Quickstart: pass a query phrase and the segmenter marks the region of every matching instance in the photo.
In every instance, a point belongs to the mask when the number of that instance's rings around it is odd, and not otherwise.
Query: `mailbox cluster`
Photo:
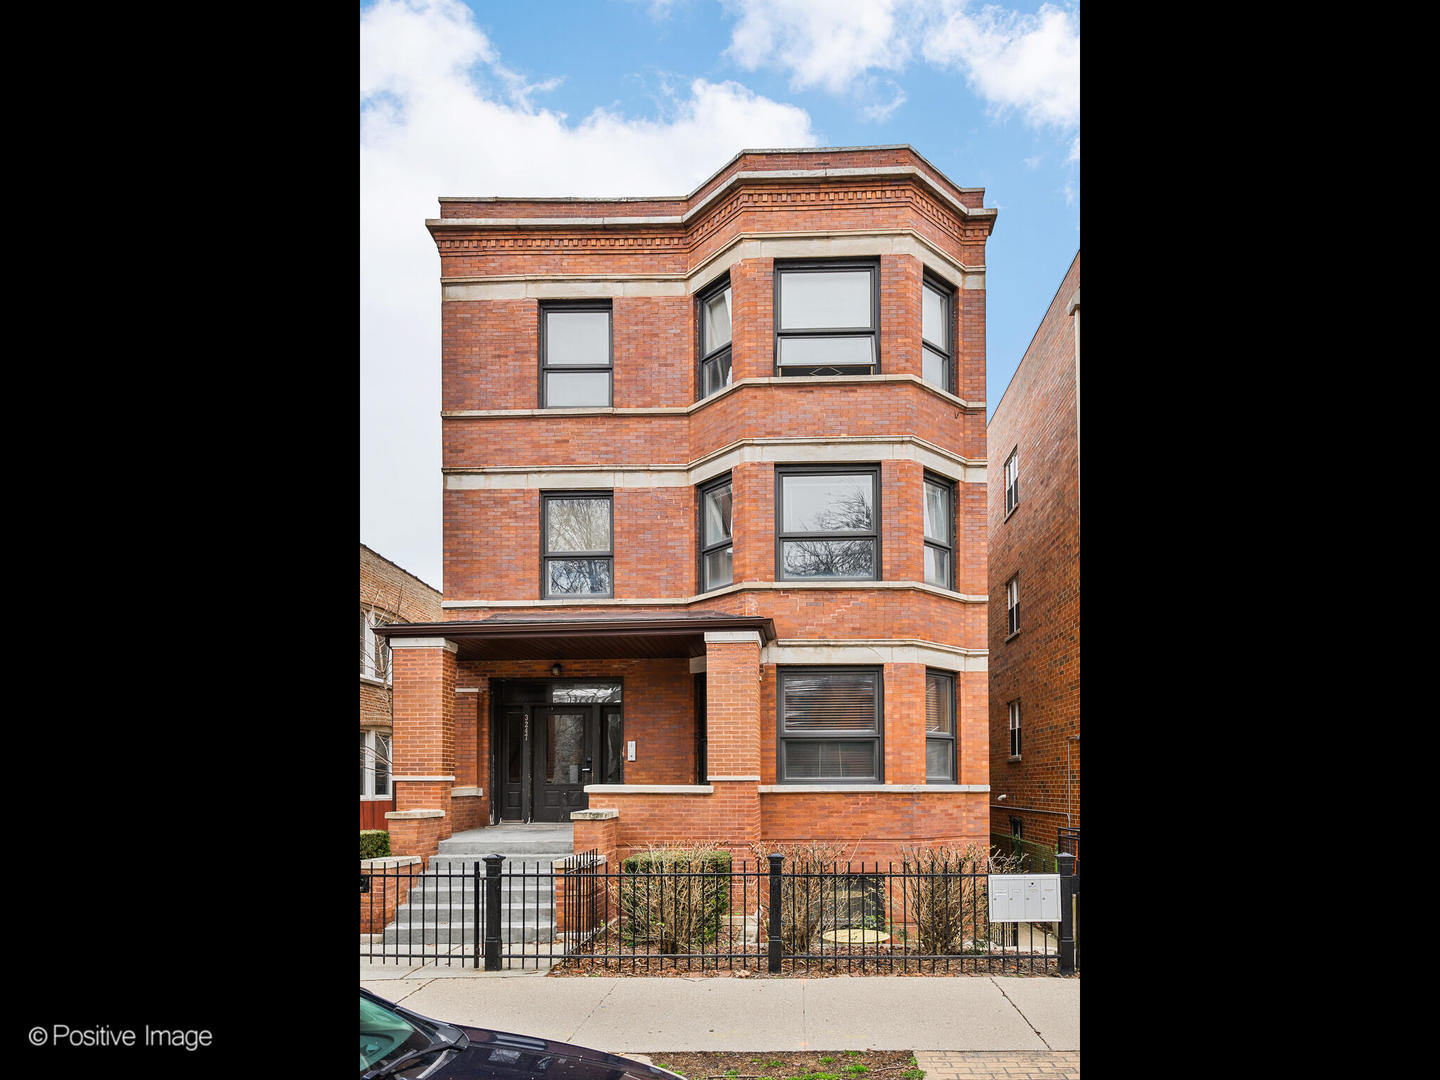
[[[1044,922],[1059,922],[1061,917],[1060,892],[1060,878],[1058,874],[1022,875],[993,875],[988,875],[989,920],[996,923],[1037,921]]]

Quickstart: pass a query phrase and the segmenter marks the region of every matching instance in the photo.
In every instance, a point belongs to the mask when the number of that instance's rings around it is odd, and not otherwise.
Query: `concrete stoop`
[[[438,854],[432,856],[383,935],[370,935],[374,945],[395,947],[421,945],[445,947],[472,945],[484,931],[485,915],[484,892],[485,854],[500,854],[506,858],[501,865],[501,940],[510,946],[546,944],[556,938],[551,873],[554,862],[573,854],[573,825],[565,824],[500,825],[458,833],[440,842]],[[478,897],[474,882],[477,871],[481,880]]]

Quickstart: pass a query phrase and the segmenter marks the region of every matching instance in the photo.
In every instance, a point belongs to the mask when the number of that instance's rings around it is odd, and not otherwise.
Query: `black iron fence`
[[[416,866],[385,867],[362,879],[362,955],[372,962],[465,964],[489,969],[556,966],[619,973],[729,969],[771,973],[1068,973],[1078,968],[1078,882],[1069,853],[1059,855],[1062,918],[1058,924],[991,922],[989,913],[987,863],[931,859],[896,863],[790,864],[781,856],[729,865],[640,864],[622,868],[591,851],[554,862],[509,864],[498,854],[423,872]]]

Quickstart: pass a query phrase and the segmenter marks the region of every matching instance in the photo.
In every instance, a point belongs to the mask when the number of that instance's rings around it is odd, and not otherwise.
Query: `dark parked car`
[[[675,1073],[626,1058],[562,1042],[480,1028],[455,1025],[428,1018],[360,988],[360,1052],[362,1080],[377,1080],[381,1077],[434,1080],[516,1080],[521,1077],[551,1077],[557,1080],[679,1080]]]

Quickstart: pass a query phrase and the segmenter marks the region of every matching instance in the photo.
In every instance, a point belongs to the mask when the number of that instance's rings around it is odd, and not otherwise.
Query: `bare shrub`
[[[752,852],[764,867],[768,868],[768,856],[775,853],[783,856],[780,899],[782,949],[791,954],[813,952],[819,934],[836,924],[835,914],[845,902],[836,895],[841,885],[832,875],[853,849],[840,842],[810,841],[805,843],[788,845],[758,844],[752,846]],[[761,928],[769,924],[769,888],[762,883],[759,898],[759,915]]]
[[[915,924],[919,951],[926,955],[952,955],[987,952],[989,931],[987,873],[1015,873],[1020,871],[1020,858],[971,843],[964,846],[907,847],[902,849],[905,901],[908,919]]]
[[[692,952],[717,940],[723,915],[728,911],[731,858],[728,851],[704,844],[653,845],[622,860],[620,875],[612,883],[612,898],[619,915],[618,933],[623,944],[659,953],[674,954]]]

